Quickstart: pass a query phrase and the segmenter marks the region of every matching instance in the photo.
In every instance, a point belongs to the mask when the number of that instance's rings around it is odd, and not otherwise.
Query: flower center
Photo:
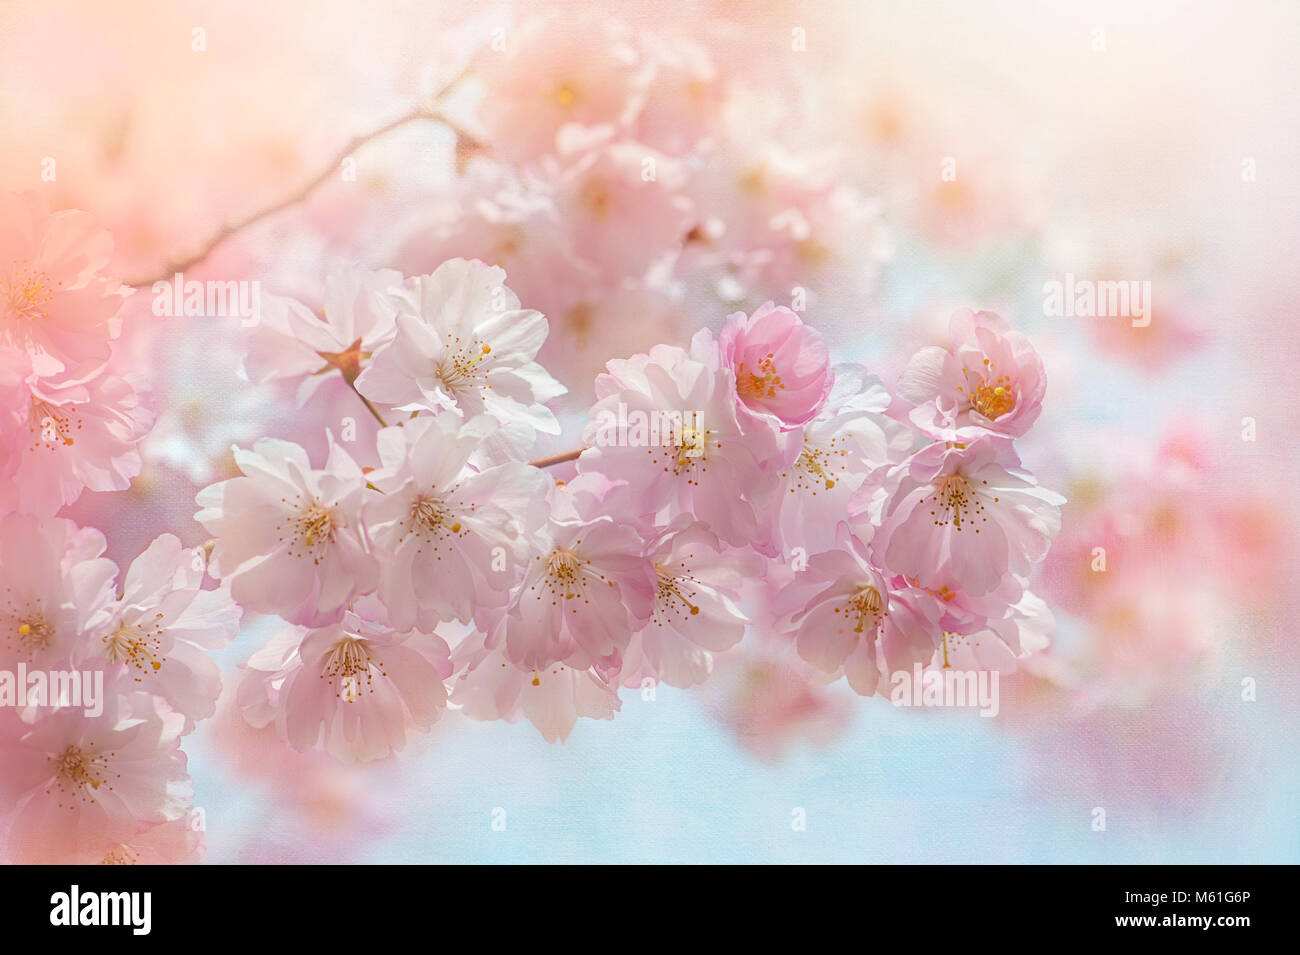
[[[130,625],[123,621],[119,625],[117,629],[103,638],[104,654],[107,659],[133,667],[144,673],[160,670],[165,660],[161,655],[161,628],[146,632],[142,627]],[[161,619],[162,614],[158,614],[156,619]]]
[[[486,381],[486,368],[481,364],[492,351],[489,344],[463,343],[457,335],[448,344],[448,353],[441,361],[437,370],[438,377],[448,389],[454,391],[466,387],[492,387]]]
[[[594,179],[584,183],[579,192],[578,199],[580,205],[598,219],[604,219],[608,217],[611,209],[611,193],[604,183]]]
[[[951,526],[959,532],[977,518],[981,524],[988,521],[980,496],[965,477],[957,472],[939,477],[929,497],[923,502],[931,506],[930,514],[936,527]],[[974,533],[979,534],[979,527],[974,527]],[[994,503],[999,499],[994,497]]]
[[[558,549],[553,551],[545,558],[546,564],[544,583],[552,595],[552,606],[559,605],[561,601],[568,601],[580,597],[585,604],[589,602],[584,590],[587,580],[587,573],[584,568],[591,562],[578,556],[572,549]],[[612,588],[614,583],[608,580],[602,575],[597,575]],[[576,604],[572,609],[575,614],[579,610]],[[574,547],[582,542],[575,541]]]
[[[855,622],[854,633],[862,633],[868,631],[875,631],[886,614],[882,598],[878,590],[873,585],[866,585],[861,587],[848,598],[844,611],[846,618]]]
[[[677,452],[677,467],[687,467],[693,460],[707,457],[708,431],[691,426],[684,426],[679,430],[674,446]]]
[[[34,451],[42,445],[51,450],[74,445],[76,431],[81,431],[84,425],[74,405],[57,406],[33,396],[28,419],[28,429],[34,441],[28,449]]]
[[[334,542],[337,525],[334,510],[314,498],[300,505],[291,520],[289,529],[292,535],[288,550],[289,557],[302,557],[310,555],[315,563],[319,564],[328,546]],[[277,525],[277,530],[281,529],[283,525]]]
[[[770,353],[759,360],[757,369],[753,371],[748,369],[746,363],[742,362],[737,366],[737,391],[742,400],[747,403],[758,400],[775,397],[778,391],[786,388],[774,363],[774,354]]]
[[[54,283],[45,271],[33,269],[24,262],[14,262],[7,279],[0,279],[0,301],[5,304],[5,317],[13,320],[30,322],[49,317],[48,307],[54,296],[54,289],[63,283]]]
[[[834,489],[836,481],[827,474],[830,467],[830,451],[805,443],[795,466],[800,470],[823,481],[825,490]]]
[[[124,845],[118,845],[107,853],[101,861],[100,865],[134,865],[138,863],[139,855],[138,850],[133,850]]]
[[[991,359],[984,359],[986,375],[973,380],[969,371],[963,368],[963,373],[966,380],[966,389],[958,385],[958,391],[969,391],[967,397],[973,410],[990,420],[994,420],[1014,409],[1016,404],[1016,393],[1010,377],[1004,374],[992,377],[994,369]]]
[[[97,790],[106,785],[110,791],[113,787],[109,780],[111,776],[116,776],[109,768],[109,759],[113,754],[90,754],[77,745],[68,745],[60,754],[50,757],[54,771],[54,783],[68,800],[92,801],[92,796],[86,789]],[[62,809],[66,804],[60,799],[58,806]],[[69,804],[67,808],[75,808]]]
[[[44,614],[38,611],[30,611],[18,618],[15,630],[15,637],[20,649],[30,657],[48,649],[56,633],[54,626],[48,622]]]
[[[562,82],[555,87],[554,92],[554,99],[557,105],[566,109],[573,106],[576,102],[578,98],[577,92],[573,85],[567,82]]]
[[[700,473],[708,473],[708,458],[710,450],[721,447],[721,442],[713,440],[713,430],[701,426],[700,415],[693,413],[684,413],[679,421],[676,416],[669,416],[661,426],[659,441],[652,441],[646,450],[652,466],[659,467],[675,476],[687,475],[687,483],[698,484],[697,465]]]
[[[387,677],[386,672],[373,659],[366,640],[349,635],[335,643],[325,658],[320,678],[331,682],[338,681],[337,697],[344,702],[351,703],[358,701],[363,691],[374,693],[373,682],[374,673],[377,669],[381,677]]]
[[[454,519],[452,511],[441,498],[420,496],[412,504],[410,518],[413,530],[418,530],[426,536],[442,536],[448,532],[458,534],[462,532],[462,524]]]
[[[665,567],[657,565],[656,569],[658,577],[655,612],[657,626],[663,626],[663,621],[658,619],[663,615],[670,614],[685,618],[687,611],[692,617],[700,612],[699,606],[691,602],[690,598],[695,596],[695,591],[690,588],[688,582],[693,579],[687,575],[675,575]]]
[[[738,185],[742,193],[752,198],[762,195],[766,191],[767,183],[767,170],[761,165],[747,170],[741,174],[738,180]]]

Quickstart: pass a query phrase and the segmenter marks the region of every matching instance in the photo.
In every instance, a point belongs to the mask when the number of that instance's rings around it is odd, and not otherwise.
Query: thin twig
[[[380,413],[370,401],[363,395],[359,391],[355,386],[355,382],[344,375],[343,377],[348,386],[361,401],[379,423],[381,427],[388,427],[387,423]]]
[[[160,273],[128,282],[136,288],[152,286],[155,282],[170,280],[174,275],[204,260],[227,239],[249,227],[303,201],[334,174],[340,165],[355,152],[372,141],[394,130],[417,120],[428,119],[443,123],[457,138],[459,144],[469,149],[480,148],[480,144],[472,134],[442,113],[441,102],[461,81],[467,73],[461,72],[430,100],[368,132],[356,136],[343,146],[319,172],[295,191],[265,207],[223,226],[192,254],[182,259],[169,262]]]
[[[583,452],[586,448],[580,448],[573,450],[538,459],[528,462],[531,466],[539,468],[545,468],[565,463],[576,460]]]

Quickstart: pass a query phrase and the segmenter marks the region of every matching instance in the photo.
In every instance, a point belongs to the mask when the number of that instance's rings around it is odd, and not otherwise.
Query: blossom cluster
[[[588,8],[558,29],[541,15],[517,23],[504,44],[475,54],[463,73],[482,96],[469,133],[455,125],[458,175],[450,189],[387,218],[373,249],[347,248],[347,267],[304,269],[325,277],[319,301],[260,294],[253,329],[240,337],[247,396],[289,383],[333,428],[318,459],[301,443],[267,437],[234,449],[229,476],[198,491],[196,519],[208,541],[171,524],[121,573],[103,534],[67,517],[82,492],[125,491],[153,453],[211,481],[210,445],[230,443],[231,411],[188,445],[178,401],[166,402],[167,448],[146,445],[155,416],[121,327],[129,290],[106,274],[113,242],[84,212],[52,212],[37,194],[0,197],[0,759],[0,857],[17,861],[184,861],[198,858],[203,838],[180,742],[218,709],[222,675],[209,653],[234,639],[246,615],[279,616],[285,624],[249,658],[226,701],[259,737],[275,734],[296,751],[372,762],[403,750],[451,707],[476,720],[530,720],[548,741],[568,738],[579,717],[612,719],[623,687],[698,686],[744,641],[780,697],[750,707],[774,724],[817,697],[808,687],[841,679],[862,696],[887,692],[887,674],[919,667],[1005,668],[1045,645],[1053,618],[1027,584],[1059,528],[1061,497],[1037,485],[1014,450],[1039,413],[1046,379],[1035,349],[1001,317],[980,311],[953,315],[947,344],[920,350],[892,390],[858,364],[837,363],[805,312],[836,322],[886,250],[876,211],[843,153],[821,149],[807,115],[791,126],[766,104],[773,89],[795,86],[748,32],[708,18],[643,30]],[[589,416],[574,452],[533,459],[558,444],[574,400]],[[98,689],[91,698],[28,692],[27,674]],[[361,435],[337,416],[340,397],[380,426]],[[557,379],[591,381],[587,362],[605,367],[575,399]],[[418,115],[449,122],[438,95]],[[706,328],[685,334],[690,315],[707,315]]]
[[[880,675],[918,665],[1005,668],[1045,644],[1052,616],[1026,583],[1059,528],[1062,497],[1037,485],[1013,447],[1039,414],[1045,385],[1042,363],[1027,339],[996,314],[964,311],[952,316],[949,343],[917,352],[892,394],[860,365],[833,365],[824,339],[793,310],[769,303],[689,339],[610,362],[600,375],[572,480],[558,481],[528,455],[540,436],[560,431],[546,402],[563,390],[535,360],[549,330],[544,315],[521,306],[501,268],[454,258],[423,277],[353,270],[332,279],[321,316],[280,298],[248,359],[267,374],[309,382],[323,371],[341,373],[384,425],[372,449],[329,438],[328,457],[315,465],[296,443],[267,438],[235,453],[240,475],[201,490],[197,519],[215,539],[209,567],[246,609],[281,616],[292,624],[248,661],[239,704],[254,725],[272,726],[299,751],[320,746],[347,758],[374,759],[399,751],[450,703],[476,719],[530,719],[549,740],[566,738],[578,716],[612,718],[621,686],[693,686],[710,675],[714,656],[737,645],[751,626],[777,634],[827,682],[842,676],[861,695],[884,689]],[[315,346],[352,340],[343,352]]]
[[[6,400],[0,408],[0,664],[0,855],[14,862],[191,861],[201,849],[202,816],[195,816],[181,739],[215,710],[221,673],[207,651],[227,643],[238,631],[240,612],[226,591],[209,586],[203,556],[169,533],[156,538],[120,577],[103,534],[59,515],[85,491],[124,490],[142,466],[138,445],[153,423],[145,382],[134,373],[118,373],[114,345],[122,330],[119,313],[128,290],[103,274],[112,248],[111,237],[82,211],[50,212],[42,197],[30,193],[0,197],[0,368]]]
[[[864,181],[862,160],[825,137],[811,111],[792,103],[787,111],[774,105],[798,88],[797,59],[768,56],[767,43],[787,40],[788,29],[762,23],[739,29],[726,18],[697,12],[651,24],[623,20],[607,8],[586,5],[566,13],[562,27],[545,14],[521,17],[498,44],[477,52],[468,74],[480,101],[470,126],[474,139],[458,151],[464,175],[423,202],[395,211],[380,240],[384,263],[411,274],[429,272],[447,258],[476,258],[506,268],[516,294],[550,318],[557,336],[544,359],[561,377],[587,383],[609,356],[684,335],[682,303],[697,297],[751,305],[796,294],[813,302],[864,300],[890,247],[879,204],[871,197],[881,184]]]

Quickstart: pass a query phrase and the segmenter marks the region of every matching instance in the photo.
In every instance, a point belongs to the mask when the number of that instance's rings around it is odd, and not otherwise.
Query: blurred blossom
[[[556,809],[545,782],[575,799],[563,839],[610,812],[599,788],[648,768],[645,807],[697,813],[698,772],[669,729],[723,727],[748,760],[726,782],[770,810],[784,785],[819,796],[816,772],[897,733],[898,793],[856,764],[844,769],[903,820],[980,810],[1027,822],[1014,834],[1083,857],[1122,846],[1147,861],[1198,839],[1114,832],[1103,850],[1072,841],[1078,807],[1113,806],[1157,826],[1166,807],[1199,838],[1245,819],[1255,847],[1295,833],[1283,786],[1295,765],[1259,727],[1293,720],[1297,503],[1296,275],[1288,256],[1300,217],[1291,11],[1110,3],[1069,12],[1019,0],[1009,6],[719,0],[256,4],[138,6],[18,0],[0,15],[0,663],[93,669],[106,680],[101,717],[54,699],[0,705],[0,859],[24,863],[363,862],[463,839],[461,851],[547,854],[547,820],[528,831],[528,851],[492,824],[486,851],[467,816]],[[1002,720],[922,721],[906,709],[855,727],[859,709],[887,707],[892,673],[913,667],[999,673]],[[825,827],[799,839],[912,851],[909,826]],[[936,740],[962,747],[966,770],[924,791]],[[1066,290],[1111,282],[1132,294],[1081,306]],[[628,751],[616,765],[590,761],[612,739]],[[1251,75],[1251,97],[1221,79]],[[1231,782],[1261,779],[1256,801]],[[694,711],[658,684],[693,693]]]

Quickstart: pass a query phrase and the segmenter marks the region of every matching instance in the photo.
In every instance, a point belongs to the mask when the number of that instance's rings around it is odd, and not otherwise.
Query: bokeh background
[[[692,157],[693,188],[706,200],[736,185],[750,158],[778,151],[820,248],[790,271],[740,272],[711,260],[680,268],[672,287],[586,294],[542,283],[521,298],[552,318],[546,363],[569,388],[565,442],[576,442],[587,389],[603,362],[720,322],[729,311],[806,286],[809,319],[827,334],[837,358],[862,360],[891,382],[914,349],[938,339],[949,311],[965,304],[1005,313],[1043,352],[1050,385],[1044,413],[1022,452],[1042,481],[1069,496],[1062,533],[1036,584],[1059,623],[1052,649],[1004,681],[1000,716],[904,709],[809,684],[761,641],[726,659],[698,691],[629,692],[614,723],[583,721],[564,745],[547,745],[530,725],[477,724],[450,713],[418,750],[363,768],[296,754],[242,726],[227,705],[185,742],[207,828],[207,861],[1300,862],[1300,759],[1296,753],[1296,516],[1300,280],[1293,262],[1300,222],[1300,9],[1286,2],[1208,3],[606,2],[594,5],[638,36],[688,44],[725,87],[725,104],[701,117],[666,93],[669,129],[697,120],[719,144]],[[127,339],[154,386],[160,417],[130,492],[84,495],[69,515],[104,529],[121,564],[163,530],[197,545],[193,492],[228,473],[230,443],[319,432],[341,414],[342,390],[300,410],[289,395],[238,378],[243,333],[230,322],[153,318],[148,283],[226,224],[296,191],[346,145],[468,69],[450,111],[473,132],[482,106],[474,70],[493,33],[541,15],[561,34],[580,18],[579,4],[5,1],[0,8],[0,185],[95,213],[116,237],[115,274],[145,286],[126,306]],[[500,175],[443,124],[415,122],[357,149],[355,180],[330,175],[306,199],[225,241],[186,277],[252,280],[313,302],[330,267],[351,263],[426,271],[451,255],[482,255],[482,232],[464,223]],[[1046,316],[1042,286],[1066,275],[1152,282],[1152,323]],[[274,631],[276,621],[251,619],[221,658],[229,674]],[[505,262],[513,277],[545,266]]]

